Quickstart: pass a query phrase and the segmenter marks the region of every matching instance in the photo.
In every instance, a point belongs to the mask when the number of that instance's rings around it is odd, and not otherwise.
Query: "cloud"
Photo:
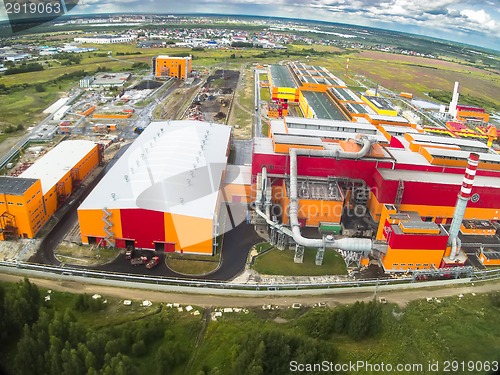
[[[470,9],[465,9],[459,13],[466,18],[470,23],[478,25],[487,30],[491,30],[493,32],[500,32],[499,25],[492,19],[490,15],[486,13],[483,9],[477,11]]]
[[[422,34],[446,37],[454,37],[466,42],[470,41],[465,34],[483,35],[485,42],[497,49],[500,44],[500,12],[498,8],[498,0],[183,0],[180,8],[178,0],[80,0],[79,5],[74,9],[73,14],[134,12],[159,14],[178,13],[212,13],[257,15],[273,17],[289,17],[355,24],[366,26],[383,27],[401,31],[411,30]]]

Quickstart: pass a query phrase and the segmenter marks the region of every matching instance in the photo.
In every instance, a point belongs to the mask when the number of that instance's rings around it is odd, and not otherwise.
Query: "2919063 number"
[[[52,14],[58,14],[62,13],[61,3],[56,1],[52,3],[50,2],[41,2],[37,3],[29,2],[6,2],[5,5],[7,14],[13,14],[20,15],[24,14],[26,15],[45,14],[43,15]]]
[[[444,366],[443,371],[448,372],[455,372],[459,371],[466,372],[466,371],[471,372],[483,372],[481,371],[488,372],[492,371],[495,372],[499,370],[499,361],[444,361]]]

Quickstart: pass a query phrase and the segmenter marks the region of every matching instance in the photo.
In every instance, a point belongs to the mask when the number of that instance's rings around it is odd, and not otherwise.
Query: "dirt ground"
[[[225,124],[227,120],[229,106],[232,100],[238,83],[240,72],[233,70],[218,70],[208,77],[205,85],[201,88],[200,92],[194,100],[187,112],[186,117],[190,119],[200,120]]]
[[[332,307],[338,305],[351,304],[357,301],[371,301],[375,295],[371,292],[367,293],[350,293],[331,295],[274,297],[270,296],[255,297],[221,296],[179,293],[156,292],[137,289],[126,289],[122,287],[112,287],[93,285],[89,285],[71,281],[61,281],[29,278],[40,287],[64,292],[77,293],[99,294],[120,299],[147,300],[158,302],[179,303],[184,305],[193,304],[203,307],[220,306],[234,307],[253,306],[260,306],[264,304],[271,304],[279,306],[288,306],[297,302],[306,305],[313,305],[319,302],[323,302]],[[430,297],[441,298],[471,293],[486,293],[500,290],[500,280],[491,282],[452,286],[396,291],[384,291],[376,293],[378,297],[384,296],[389,303],[395,303],[402,307],[411,301]],[[7,282],[17,282],[23,277],[5,274],[0,274],[0,280]]]
[[[6,139],[0,143],[0,154],[2,155],[7,153],[24,135],[25,134],[15,137],[10,137]]]
[[[167,99],[162,107],[159,119],[164,120],[169,120],[178,119],[182,114],[181,112],[183,107],[187,101],[191,102],[190,101],[193,96],[199,88],[197,87],[190,87],[186,88],[180,88],[174,91]]]
[[[240,69],[240,77],[238,86],[236,90],[232,105],[232,109],[230,114],[228,124],[234,127],[234,135],[236,139],[249,139],[252,135],[252,121],[254,113],[250,110],[254,107],[251,105],[242,105],[241,101],[252,102],[253,93],[254,87],[252,79],[252,70],[245,65],[242,65]]]

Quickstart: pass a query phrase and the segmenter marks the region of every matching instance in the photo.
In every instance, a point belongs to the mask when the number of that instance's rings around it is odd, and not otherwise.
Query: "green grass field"
[[[263,136],[268,137],[269,127],[269,123],[267,121],[262,123],[262,127],[261,132]]]
[[[303,264],[298,264],[294,263],[294,250],[282,250],[274,249],[256,258],[253,269],[261,274],[272,275],[303,276],[343,275],[347,273],[346,266],[344,260],[336,251],[326,249],[322,266],[315,266],[316,249],[305,249]]]
[[[45,85],[46,92],[38,92],[32,87],[22,90],[18,90],[6,95],[0,95],[0,108],[3,108],[0,112],[0,129],[4,129],[8,126],[15,126],[21,125],[25,128],[37,124],[44,116],[42,112],[63,95],[64,91],[74,85],[74,82],[64,82],[59,85]]]
[[[176,272],[184,274],[193,275],[201,275],[209,273],[214,271],[218,268],[220,259],[220,253],[214,256],[190,255],[170,254],[167,258],[167,264],[169,268]]]
[[[441,369],[437,374],[445,374],[443,367],[444,361],[474,361],[497,360],[500,352],[500,312],[499,308],[491,305],[490,298],[486,295],[466,295],[461,301],[456,297],[442,298],[440,304],[423,300],[411,302],[405,309],[401,309],[394,305],[387,305],[384,310],[383,331],[381,335],[375,339],[360,343],[346,338],[338,338],[337,342],[340,348],[340,362],[351,360],[367,360],[371,363],[424,363],[440,361]],[[489,373],[484,371],[469,371],[456,371],[457,374],[484,374]]]
[[[94,248],[88,245],[83,245],[69,244],[61,243],[55,250],[55,254],[61,262],[68,264],[74,264],[88,266],[101,264],[105,264],[115,259],[119,256],[120,250],[115,248]]]
[[[260,91],[260,99],[265,101],[269,101],[271,100],[271,96],[270,91],[268,88],[261,88]]]
[[[480,371],[444,371],[444,361],[493,361],[498,360],[500,327],[500,309],[493,306],[488,295],[466,296],[461,301],[456,297],[441,299],[441,305],[435,302],[429,303],[424,300],[414,301],[403,309],[390,303],[382,306],[382,332],[372,338],[356,341],[342,335],[333,335],[323,343],[333,343],[338,352],[337,359],[332,352],[332,357],[319,359],[336,363],[344,363],[360,361],[373,365],[384,363],[393,365],[402,364],[422,364],[423,371],[397,372],[393,373],[412,375],[416,373],[431,374],[485,375],[490,372]],[[257,333],[267,329],[276,329],[283,335],[292,333],[298,337],[307,338],[308,334],[301,322],[301,318],[320,311],[287,310],[270,311],[254,310],[247,315],[227,314],[219,321],[210,323],[202,346],[196,358],[196,370],[205,367],[218,370],[217,374],[231,374],[227,364],[227,356],[239,338],[246,334]],[[390,373],[362,370],[358,372],[348,371],[341,373],[350,374],[386,374]],[[440,363],[440,369],[436,372],[428,371],[428,363]],[[279,325],[275,321],[275,317],[284,318]],[[291,311],[297,314],[288,314]]]

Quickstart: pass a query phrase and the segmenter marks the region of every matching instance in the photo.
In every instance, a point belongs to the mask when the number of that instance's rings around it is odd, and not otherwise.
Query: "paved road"
[[[92,267],[74,267],[77,268],[87,268],[106,271],[141,275],[145,274],[149,276],[160,276],[173,278],[206,280],[227,281],[232,279],[244,270],[248,253],[251,247],[262,240],[255,232],[252,225],[242,223],[234,229],[226,233],[225,235],[222,253],[222,262],[220,267],[214,272],[205,276],[186,276],[178,273],[166,267],[163,254],[155,254],[160,256],[162,260],[159,266],[151,270],[147,270],[144,266],[133,266],[122,254],[110,263],[104,265]],[[140,250],[135,254],[138,256],[142,254],[152,256],[155,252],[152,250]]]
[[[249,140],[233,140],[233,144],[235,151],[235,156],[233,164],[242,166],[245,165],[252,165],[253,138]]]
[[[172,287],[179,292],[156,291],[157,285],[148,284],[147,289],[135,289],[133,285],[129,287],[101,285],[94,285],[79,281],[59,280],[44,279],[30,276],[30,280],[40,287],[63,292],[92,294],[97,293],[107,297],[113,297],[118,299],[149,300],[157,302],[188,304],[204,307],[218,306],[229,307],[261,306],[266,303],[283,307],[297,302],[306,305],[312,305],[319,302],[324,302],[331,306],[346,304],[351,304],[357,301],[371,301],[374,296],[373,290],[368,291],[364,288],[358,292],[356,290],[334,289],[328,290],[328,295],[313,292],[323,292],[316,290],[297,290],[295,295],[283,296],[275,296],[272,291],[261,291],[259,296],[231,295],[236,291],[230,290],[199,289],[199,291],[189,292],[184,291],[182,287]],[[389,303],[395,303],[402,307],[414,300],[419,300],[429,297],[442,298],[456,296],[460,294],[467,295],[471,293],[488,293],[500,290],[500,281],[490,281],[492,282],[444,286],[435,286],[420,289],[381,291],[379,286],[378,297],[384,296]],[[16,282],[22,279],[24,275],[15,275],[0,273],[0,280],[7,282]],[[112,284],[113,280],[101,280],[99,282]],[[215,291],[222,292],[217,295],[213,293]]]

